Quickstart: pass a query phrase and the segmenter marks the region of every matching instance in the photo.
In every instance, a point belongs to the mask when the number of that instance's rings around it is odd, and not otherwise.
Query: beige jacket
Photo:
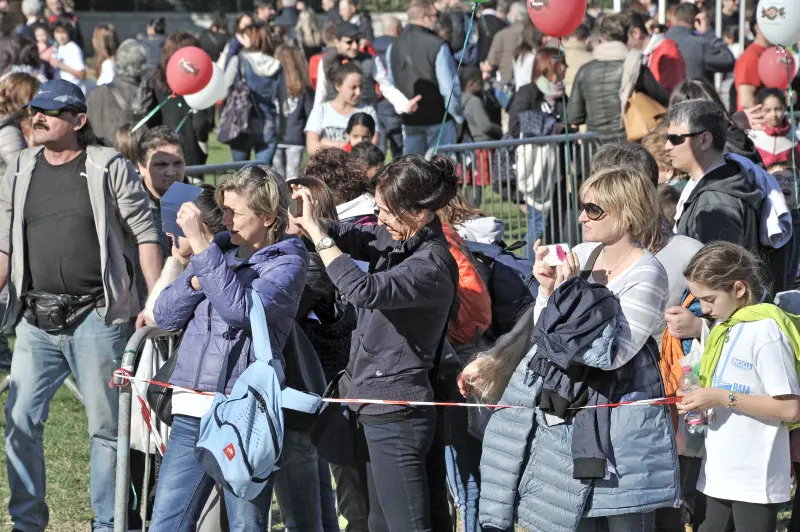
[[[563,41],[563,45],[565,49],[565,53],[567,68],[565,76],[565,86],[568,96],[570,96],[573,84],[577,73],[580,67],[592,60],[592,53],[584,43],[573,38],[569,38]]]

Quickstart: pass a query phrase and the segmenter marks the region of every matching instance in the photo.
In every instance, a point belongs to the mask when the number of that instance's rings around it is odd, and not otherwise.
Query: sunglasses
[[[393,216],[392,217],[396,218],[400,215],[395,215],[390,212],[387,210],[383,209],[379,206],[376,205],[373,210],[375,216],[379,218],[380,218],[382,212],[383,212],[389,216]],[[404,209],[400,214],[404,213],[405,211]]]
[[[587,203],[579,202],[578,205],[579,212],[585,212],[589,220],[596,221],[602,219],[607,213],[599,206],[593,203]]]
[[[29,115],[32,117],[40,113],[45,115],[49,117],[60,117],[64,113],[78,114],[78,111],[72,108],[68,107],[57,109],[48,110],[32,106],[29,106],[28,109]]]
[[[702,134],[707,132],[707,130],[701,130],[696,132],[683,134],[668,134],[666,137],[669,142],[674,146],[677,146],[683,144],[687,138],[698,136]]]

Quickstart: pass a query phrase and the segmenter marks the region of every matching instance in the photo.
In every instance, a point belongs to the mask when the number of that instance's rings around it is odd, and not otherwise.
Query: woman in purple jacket
[[[273,171],[251,166],[237,172],[218,187],[216,197],[224,213],[223,221],[228,231],[219,234],[210,244],[203,233],[202,212],[192,203],[183,204],[178,214],[178,223],[192,247],[192,260],[184,273],[161,294],[155,304],[154,315],[157,326],[167,330],[185,330],[170,383],[194,390],[229,393],[237,379],[253,361],[246,289],[256,288],[266,311],[273,356],[279,360],[291,330],[305,282],[307,262],[304,246],[299,238],[285,235],[288,222],[288,190],[282,177]],[[161,470],[150,528],[156,532],[194,531],[199,514],[214,485],[213,479],[206,474],[194,454],[201,418],[210,408],[214,397],[175,390],[172,399],[173,424]],[[242,500],[226,490],[225,501],[231,531],[266,532],[272,489],[267,489],[253,501]]]

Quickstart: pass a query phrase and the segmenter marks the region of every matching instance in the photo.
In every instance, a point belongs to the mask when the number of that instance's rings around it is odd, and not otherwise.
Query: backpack
[[[477,261],[478,270],[487,286],[492,302],[492,323],[485,335],[495,340],[512,329],[518,317],[535,299],[539,284],[532,275],[533,261],[518,256],[512,252],[525,246],[525,242],[517,242],[509,246],[502,244],[485,244],[466,240],[467,247]]]
[[[250,114],[254,107],[251,90],[247,85],[245,81],[243,58],[239,55],[239,69],[237,79],[232,88],[222,108],[220,115],[220,122],[218,132],[218,139],[221,143],[229,144],[242,134],[248,131]]]
[[[274,471],[282,450],[284,431],[283,408],[309,413],[316,413],[321,403],[320,397],[288,388],[281,389],[282,371],[280,361],[273,359],[265,311],[256,291],[248,289],[246,295],[251,308],[250,315],[253,349],[256,359],[242,374],[234,385],[230,398],[224,392],[228,366],[228,356],[223,364],[218,389],[211,408],[201,419],[199,434],[195,449],[195,455],[205,471],[216,481],[241,499],[252,500],[262,492]]]

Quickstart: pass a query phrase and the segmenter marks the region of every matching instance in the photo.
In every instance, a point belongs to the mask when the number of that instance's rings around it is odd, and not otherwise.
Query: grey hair
[[[509,22],[513,23],[517,22],[521,22],[525,21],[528,16],[527,9],[525,3],[521,2],[515,2],[510,6],[508,16]]]
[[[675,126],[685,125],[690,133],[701,131],[708,131],[712,136],[713,148],[720,152],[724,151],[727,135],[728,121],[722,108],[714,102],[700,99],[692,99],[672,105],[664,118],[668,125]]]
[[[144,46],[138,41],[134,39],[126,39],[118,48],[115,56],[116,62],[116,75],[136,79],[141,79],[145,74],[147,70],[147,52]]]
[[[21,6],[21,10],[23,15],[27,16],[40,15],[43,10],[43,6],[40,0],[23,0]]]
[[[252,211],[261,216],[274,217],[274,223],[269,227],[267,235],[268,244],[273,244],[285,235],[289,220],[289,213],[288,209],[290,200],[289,188],[282,176],[270,167],[252,165],[241,169],[234,174],[225,177],[216,190],[216,200],[219,206],[223,205],[225,192],[233,192],[247,199],[248,205]]]

